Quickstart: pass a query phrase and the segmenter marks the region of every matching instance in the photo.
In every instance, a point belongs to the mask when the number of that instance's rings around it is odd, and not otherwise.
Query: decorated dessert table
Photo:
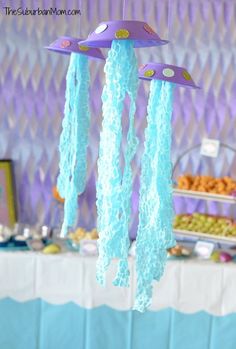
[[[116,260],[108,271],[107,284],[104,289],[96,281],[96,257],[83,257],[76,253],[66,253],[58,255],[44,255],[40,253],[26,252],[0,252],[0,278],[1,282],[0,291],[0,348],[18,349],[25,348],[58,348],[91,348],[95,349],[110,348],[116,349],[125,348],[139,349],[146,347],[150,348],[173,349],[216,349],[221,348],[228,349],[235,348],[236,338],[235,326],[236,322],[236,267],[235,263],[221,264],[195,259],[183,260],[168,260],[167,269],[161,281],[155,284],[152,305],[149,311],[142,313],[131,310],[134,302],[135,274],[133,257],[128,258],[131,271],[131,280],[129,288],[122,288],[111,286],[115,274]]]

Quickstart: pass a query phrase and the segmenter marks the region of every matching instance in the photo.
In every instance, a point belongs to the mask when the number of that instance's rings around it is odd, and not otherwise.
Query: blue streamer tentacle
[[[122,182],[122,200],[121,213],[122,229],[120,233],[120,238],[122,245],[122,253],[123,257],[119,262],[117,275],[113,283],[116,286],[129,287],[129,278],[128,257],[129,245],[130,247],[129,230],[128,232],[131,212],[131,205],[130,205],[132,193],[132,181],[133,179],[131,163],[135,155],[137,149],[138,143],[138,138],[136,137],[134,125],[134,119],[136,108],[137,87],[138,83],[137,78],[137,63],[135,55],[133,51],[130,54],[129,64],[130,62],[130,75],[128,87],[128,91],[127,92],[130,98],[129,124],[129,128],[127,136],[127,148],[125,154],[125,165]]]
[[[175,245],[175,241],[172,232],[173,209],[172,200],[172,176],[171,153],[171,123],[172,109],[173,89],[174,85],[168,82],[163,82],[152,79],[148,105],[147,126],[145,133],[145,137],[144,152],[142,160],[140,191],[139,214],[139,223],[137,235],[136,258],[137,280],[137,291],[134,309],[143,312],[150,306],[152,294],[152,284],[153,280],[159,280],[163,274],[167,256],[166,249]]]
[[[67,73],[66,82],[66,95],[65,93],[66,98],[64,110],[64,117],[62,123],[62,130],[60,138],[59,149],[60,156],[59,167],[59,175],[57,181],[57,188],[61,197],[65,198],[67,188],[70,180],[71,172],[71,165],[70,167],[72,155],[70,144],[70,138],[73,127],[73,111],[75,103],[75,96],[74,79],[76,71],[75,61],[76,57],[75,55],[71,55],[70,61]]]
[[[106,84],[104,87],[102,96],[103,106],[103,119],[102,130],[100,138],[100,147],[98,165],[97,198],[98,223],[99,239],[99,256],[97,264],[97,278],[99,283],[105,285],[105,273],[109,265],[112,258],[119,258],[120,260],[117,277],[114,283],[117,285],[128,285],[128,279],[129,275],[127,259],[129,246],[129,240],[128,229],[130,213],[130,203],[132,188],[132,173],[130,164],[136,151],[137,141],[134,131],[134,123],[135,103],[138,81],[137,68],[137,64],[132,41],[128,40],[123,41],[115,39],[109,52],[105,67],[106,79]],[[130,97],[130,111],[129,115],[130,121],[128,134],[127,149],[125,156],[125,165],[123,178],[120,167],[120,150],[122,138],[122,126],[121,122],[124,100],[127,92]]]
[[[86,183],[87,161],[87,155],[88,137],[90,121],[89,102],[89,76],[88,57],[84,55],[80,55],[73,53],[71,55],[70,64],[67,76],[65,115],[63,122],[63,128],[60,140],[60,144],[59,148],[60,152],[60,173],[58,179],[58,189],[61,196],[65,198],[64,213],[64,221],[62,227],[62,236],[66,235],[69,227],[74,226],[78,211],[78,195],[84,191]]]

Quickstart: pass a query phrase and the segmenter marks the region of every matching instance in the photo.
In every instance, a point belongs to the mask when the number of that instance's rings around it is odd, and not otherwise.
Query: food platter
[[[210,234],[199,232],[183,230],[175,229],[173,230],[174,234],[187,236],[192,237],[200,238],[204,239],[217,241],[219,242],[232,243],[236,244],[236,237],[222,236],[223,235]]]
[[[214,201],[232,204],[236,204],[236,197],[234,196],[226,195],[222,195],[213,193],[201,192],[197,191],[187,190],[175,188],[173,190],[173,194],[176,196],[182,196],[196,199],[200,199],[205,200]]]

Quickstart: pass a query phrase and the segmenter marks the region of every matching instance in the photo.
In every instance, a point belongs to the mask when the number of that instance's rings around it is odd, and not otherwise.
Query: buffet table
[[[116,268],[116,261],[110,268],[107,279],[107,286],[103,288],[97,284],[95,277],[96,258],[90,257],[82,257],[74,253],[68,253],[51,256],[28,252],[0,252],[0,349],[55,349],[144,349],[236,349],[236,265],[232,263],[226,264],[214,264],[210,261],[188,260],[168,261],[165,275],[161,281],[155,284],[153,302],[151,310],[143,314],[130,310],[134,302],[135,282],[134,261],[131,257],[129,261],[131,272],[131,287],[126,289],[112,286],[112,282]]]

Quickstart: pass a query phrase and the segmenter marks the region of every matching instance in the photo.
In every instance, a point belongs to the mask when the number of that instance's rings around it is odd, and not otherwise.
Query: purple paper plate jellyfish
[[[59,174],[57,182],[57,188],[61,197],[65,199],[64,208],[64,219],[61,231],[62,237],[66,236],[68,229],[74,225],[76,221],[78,209],[78,195],[84,191],[86,183],[87,160],[86,162],[88,139],[88,135],[90,123],[89,98],[89,83],[90,75],[89,73],[88,58],[105,59],[99,49],[90,48],[80,44],[81,39],[66,37],[61,37],[54,42],[47,48],[52,51],[64,54],[70,55],[70,61],[66,79],[66,99],[59,148],[60,155],[59,170]]]
[[[167,249],[175,245],[175,240],[172,231],[172,222],[174,214],[172,200],[172,177],[171,146],[172,132],[171,123],[174,87],[178,85],[186,87],[197,88],[188,72],[182,68],[166,64],[148,63],[140,68],[138,76],[142,79],[151,80],[149,100],[147,110],[147,126],[145,132],[145,136],[144,151],[141,163],[141,172],[139,206],[139,222],[136,243],[136,255],[137,289],[134,309],[144,312],[150,305],[152,297],[152,285],[153,279],[159,281],[164,272],[167,256]]]
[[[102,93],[103,109],[103,117],[98,164],[97,200],[99,242],[99,256],[97,264],[97,279],[103,286],[105,282],[105,273],[113,257],[119,259],[118,273],[113,283],[118,286],[129,286],[128,254],[130,242],[129,237],[130,205],[132,190],[132,175],[131,162],[135,154],[138,141],[135,134],[134,123],[134,116],[136,107],[135,102],[137,93],[138,79],[137,60],[134,51],[134,47],[143,47],[163,45],[167,43],[158,36],[148,24],[138,21],[122,21],[102,22],[89,36],[82,44],[93,47],[106,47],[110,48],[105,66],[106,82]],[[122,135],[122,114],[126,94],[130,98],[129,127],[127,137],[127,146],[125,156],[125,165],[122,173],[120,166],[120,158]]]

